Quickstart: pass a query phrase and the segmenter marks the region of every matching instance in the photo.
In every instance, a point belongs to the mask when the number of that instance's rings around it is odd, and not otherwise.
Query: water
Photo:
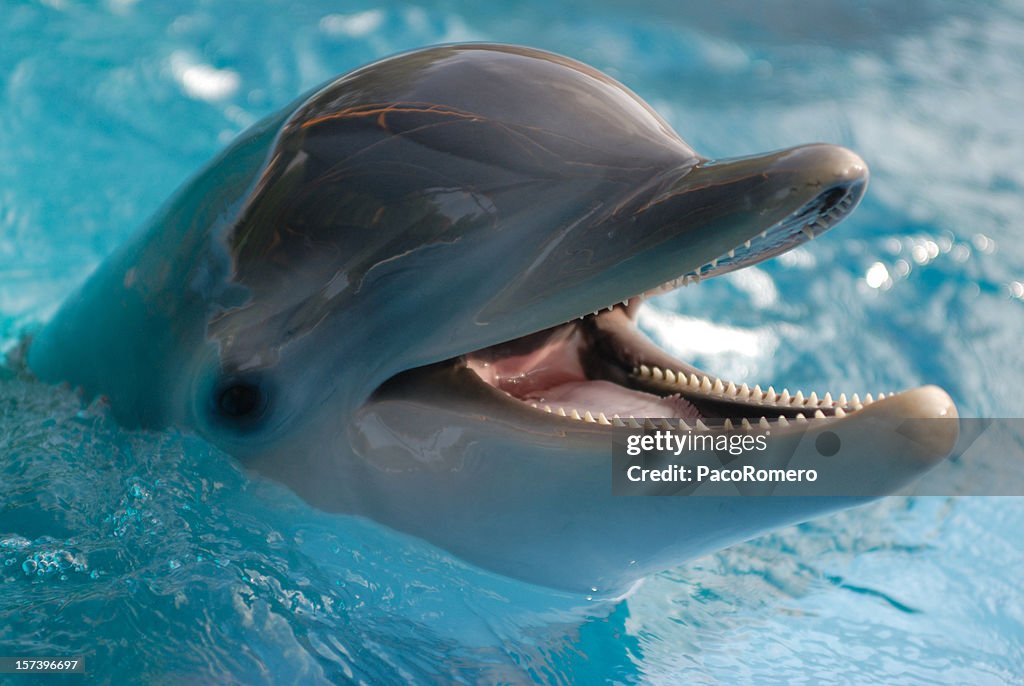
[[[580,58],[616,76],[653,104],[697,150],[710,157],[750,153],[816,140],[845,144],[863,154],[874,174],[866,201],[840,228],[780,259],[658,299],[643,313],[642,326],[667,347],[722,375],[764,385],[785,379],[791,387],[884,390],[932,382],[948,388],[965,416],[1023,417],[1024,237],[1024,138],[1018,120],[1024,105],[1024,9],[1019,4],[922,2],[809,8],[783,0],[757,4],[653,2],[640,14],[626,2],[393,4],[283,3],[212,4],[1,0],[0,9],[0,340],[7,349],[35,326],[186,177],[243,128],[326,78],[388,53],[441,41],[490,40],[531,44]],[[1017,498],[895,498],[745,543],[649,580],[626,601],[596,605],[489,575],[421,542],[383,530],[371,522],[317,514],[276,484],[256,480],[193,435],[123,431],[96,405],[8,371],[0,374],[0,654],[87,654],[91,681],[113,683],[539,682],[548,683],[1024,683],[1024,594],[1020,587],[1024,502]]]

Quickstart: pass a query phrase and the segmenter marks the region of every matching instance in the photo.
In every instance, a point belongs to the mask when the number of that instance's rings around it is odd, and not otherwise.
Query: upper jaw
[[[746,194],[733,199],[742,209],[732,219],[745,229],[747,235],[719,255],[695,265],[671,280],[645,292],[649,295],[698,282],[704,278],[723,274],[767,260],[818,236],[835,226],[854,210],[866,191],[869,175],[867,167],[861,158],[847,149],[832,145],[814,144],[759,156],[697,165],[686,180],[686,188],[697,189],[723,187],[728,188],[742,183],[749,187]],[[670,197],[675,190],[661,194]],[[762,204],[757,206],[759,196]]]
[[[786,251],[831,228],[857,205],[869,179],[866,165],[856,154],[836,145],[812,144],[756,156],[717,161],[705,160],[665,169],[633,187],[603,199],[603,208],[566,221],[565,227],[532,227],[551,235],[538,236],[541,254],[508,254],[506,260],[527,259],[520,271],[475,314],[475,320],[494,330],[507,330],[512,319],[523,336],[598,310],[629,298],[751,265]],[[469,351],[452,350],[452,356]]]

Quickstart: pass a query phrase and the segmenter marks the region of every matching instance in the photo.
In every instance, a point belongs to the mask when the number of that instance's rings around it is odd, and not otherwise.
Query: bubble
[[[972,243],[977,251],[987,254],[991,254],[995,249],[995,241],[984,234],[978,233],[973,236]]]
[[[888,270],[884,264],[880,262],[874,262],[865,275],[865,280],[868,286],[874,289],[878,289],[887,288],[891,285],[891,281]]]
[[[915,262],[920,265],[926,264],[930,259],[928,248],[923,244],[919,244],[914,246],[911,252],[912,257]]]

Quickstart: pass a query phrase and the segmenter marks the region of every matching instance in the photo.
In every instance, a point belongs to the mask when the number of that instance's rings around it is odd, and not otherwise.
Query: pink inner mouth
[[[635,417],[699,419],[700,415],[694,406],[677,395],[664,397],[624,387],[609,381],[588,379],[581,363],[581,354],[586,346],[578,326],[569,326],[555,332],[541,345],[517,354],[499,346],[482,350],[467,356],[466,365],[478,374],[482,380],[520,400],[538,405],[576,409],[582,415],[588,411],[596,418],[600,412],[610,419],[616,416]]]

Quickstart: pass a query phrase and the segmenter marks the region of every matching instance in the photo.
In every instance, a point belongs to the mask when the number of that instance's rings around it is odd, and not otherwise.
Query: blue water
[[[659,298],[642,314],[643,327],[666,346],[718,374],[763,385],[785,379],[789,387],[885,391],[930,382],[947,387],[965,416],[1024,417],[1024,225],[1024,10],[1019,3],[845,3],[811,8],[791,1],[702,3],[650,2],[641,14],[627,2],[391,3],[175,3],[0,0],[0,344],[7,350],[35,326],[186,177],[246,126],[330,76],[392,52],[443,41],[484,40],[525,43],[583,59],[619,78],[653,104],[697,150],[710,157],[745,154],[817,140],[846,144],[867,159],[874,175],[865,203],[841,227],[780,259]],[[227,457],[189,434],[127,432],[67,389],[43,386],[13,371],[0,372],[0,654],[86,655],[91,683],[402,683],[406,682],[988,684],[1024,683],[1024,501],[1018,498],[896,498],[772,534],[659,575],[618,603],[589,603],[487,574],[427,545],[368,522],[314,512],[279,486],[250,477]]]

